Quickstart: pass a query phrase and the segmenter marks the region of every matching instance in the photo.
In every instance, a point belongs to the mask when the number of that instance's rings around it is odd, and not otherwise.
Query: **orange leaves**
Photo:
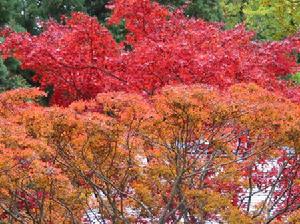
[[[297,135],[299,128],[299,106],[293,103],[289,100],[277,94],[269,92],[253,84],[249,85],[241,84],[232,87],[230,90],[230,95],[234,103],[236,108],[239,107],[243,113],[241,115],[240,122],[248,128],[255,131],[256,133],[251,132],[250,136],[253,135],[268,136],[268,138],[274,138],[273,141],[279,141],[284,142],[292,147],[290,140],[296,138],[290,135]],[[257,102],[254,105],[253,102]]]
[[[261,172],[259,164],[282,157],[280,165],[297,161],[297,157],[290,157],[282,150],[287,147],[296,147],[298,143],[299,121],[299,106],[277,94],[269,92],[253,84],[239,84],[231,87],[228,92],[202,85],[167,87],[152,97],[145,99],[139,95],[121,92],[101,93],[93,100],[76,102],[65,108],[56,107],[44,108],[26,101],[29,96],[38,96],[40,92],[36,93],[17,92],[0,95],[0,99],[12,99],[17,102],[18,107],[6,111],[1,119],[0,134],[0,169],[3,173],[0,177],[0,194],[8,201],[5,205],[9,207],[14,195],[23,195],[22,199],[31,203],[30,213],[26,212],[26,203],[21,203],[17,209],[21,210],[27,219],[33,210],[45,213],[45,220],[56,217],[60,220],[64,219],[66,210],[70,209],[76,213],[73,218],[78,218],[90,202],[89,198],[92,193],[96,195],[97,207],[105,219],[117,222],[133,222],[146,219],[151,222],[158,220],[174,222],[189,209],[190,223],[202,220],[235,223],[251,223],[265,219],[264,215],[255,218],[250,211],[246,216],[247,200],[240,199],[247,194],[247,189],[256,184],[260,189],[271,184],[279,170],[274,168],[265,174]],[[280,179],[278,190],[289,186],[295,193],[298,189],[297,180],[290,187],[285,179]],[[298,168],[290,165],[285,171],[292,180],[296,174]],[[36,203],[44,203],[46,210],[37,210]],[[54,211],[50,204],[58,205],[60,209]],[[46,196],[43,202],[35,194]],[[280,203],[275,209],[282,208]],[[71,215],[65,218],[71,220]]]
[[[300,217],[300,213],[299,209],[297,210],[291,214],[292,215],[288,218],[288,222],[292,224],[299,224]]]
[[[29,89],[23,88],[25,89],[18,89],[5,92],[0,95],[0,113],[3,117],[7,116],[11,113],[17,112],[27,105],[32,104],[34,104],[34,100],[35,100],[39,97],[45,96],[45,93],[36,88]]]
[[[97,103],[101,105],[102,105],[104,114],[110,117],[115,117],[119,119],[124,122],[127,120],[133,122],[131,121],[137,122],[146,117],[147,113],[151,112],[151,107],[146,103],[145,99],[141,96],[133,94],[121,93],[117,92],[115,93],[107,93],[99,94],[96,98]]]
[[[259,43],[252,40],[254,34],[241,26],[226,31],[220,26],[195,19],[188,19],[179,11],[172,12],[149,0],[116,0],[110,23],[117,23],[124,18],[128,32],[125,43],[131,45],[131,50],[125,49],[114,41],[108,30],[93,18],[77,12],[61,24],[51,21],[44,25],[45,31],[37,36],[7,32],[5,41],[0,47],[3,57],[13,56],[22,61],[22,68],[34,70],[42,88],[53,85],[54,91],[52,102],[66,107],[40,107],[33,101],[44,94],[37,89],[25,89],[8,92],[0,95],[0,208],[4,215],[16,221],[20,219],[30,223],[77,223],[90,204],[89,197],[95,194],[93,208],[97,208],[103,219],[115,223],[175,223],[183,218],[186,223],[222,222],[229,223],[245,223],[266,222],[296,210],[299,203],[299,159],[300,135],[299,104],[299,89],[288,86],[280,77],[295,70],[296,60],[290,53],[297,50],[292,39],[274,43]],[[253,205],[252,198],[255,194],[264,192],[272,189],[267,200],[258,209]],[[272,162],[278,166],[263,171]],[[291,217],[292,221],[299,216],[295,213]],[[183,84],[191,86],[172,86],[176,84]]]
[[[0,181],[1,213],[5,214],[5,217],[15,217],[16,222],[19,219],[30,223],[38,221],[40,214],[46,214],[42,219],[45,224],[52,218],[57,216],[58,220],[65,220],[64,215],[65,209],[59,206],[58,201],[67,199],[76,195],[76,191],[71,184],[69,178],[61,170],[57,165],[55,161],[55,152],[47,138],[49,135],[49,123],[47,122],[49,109],[45,108],[39,107],[34,103],[34,99],[43,95],[42,92],[36,89],[21,89],[0,94],[1,114],[0,139],[1,148],[0,153],[0,166],[1,174]],[[74,200],[74,216],[77,211],[75,207],[79,205]],[[56,202],[55,213],[52,207]],[[19,214],[16,218],[15,211]]]
[[[18,89],[9,91],[5,91],[7,92],[1,94],[1,99],[0,97],[1,102],[5,102],[3,101],[13,104],[17,104],[21,102],[26,102],[26,100],[33,100],[38,97],[45,96],[45,93],[41,91],[36,88],[31,88],[25,89],[27,88],[20,89],[20,88]]]

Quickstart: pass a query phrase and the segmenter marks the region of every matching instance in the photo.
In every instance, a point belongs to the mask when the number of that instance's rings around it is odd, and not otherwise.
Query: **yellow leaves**
[[[211,191],[209,190],[187,190],[186,194],[189,202],[190,203],[194,206],[191,206],[192,209],[198,209],[203,208],[204,212],[206,212],[214,214],[219,214],[221,219],[227,223],[238,224],[242,223],[249,224],[253,223],[250,218],[244,214],[236,207],[231,204],[231,200],[225,196],[220,194],[221,193]]]
[[[154,178],[156,177],[158,179],[162,178],[163,179],[173,179],[175,171],[175,167],[170,167],[169,165],[165,164],[153,164],[149,170],[149,174]],[[160,161],[159,161],[160,163],[162,162]]]
[[[133,188],[137,196],[146,204],[150,204],[154,203],[151,191],[151,185],[150,187],[147,183],[135,182],[132,185]]]
[[[299,209],[297,210],[291,214],[288,218],[288,220],[287,220],[289,224],[300,224],[300,211]]]
[[[289,141],[290,141],[292,142],[288,145],[293,148],[294,148],[296,152],[300,152],[300,126],[299,128],[300,124],[299,122],[298,129],[293,128],[288,132],[287,137]]]

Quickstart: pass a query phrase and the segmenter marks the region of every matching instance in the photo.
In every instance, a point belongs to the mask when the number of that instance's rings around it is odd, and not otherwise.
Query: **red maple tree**
[[[295,37],[278,42],[259,42],[254,40],[255,34],[248,31],[241,25],[231,30],[224,30],[220,24],[212,24],[199,19],[186,18],[180,10],[171,12],[162,6],[149,0],[138,1],[134,0],[130,1],[119,0],[112,2],[113,14],[109,20],[109,24],[116,24],[125,19],[128,33],[124,42],[117,44],[114,40],[110,32],[95,19],[81,13],[75,13],[62,24],[51,21],[44,23],[44,32],[37,36],[32,36],[27,33],[10,33],[6,35],[6,40],[0,47],[4,58],[13,56],[20,60],[24,69],[30,69],[36,72],[34,79],[40,83],[42,87],[53,86],[54,92],[52,103],[62,105],[67,105],[76,100],[94,98],[97,93],[118,90],[140,92],[147,95],[151,95],[163,86],[182,83],[186,84],[201,83],[217,86],[224,89],[235,83],[246,82],[253,82],[270,90],[280,92],[292,99],[299,102],[300,98],[299,88],[288,86],[286,82],[280,79],[284,75],[295,72],[297,66],[295,52],[299,51],[299,39]],[[124,50],[124,44],[132,46],[132,50]]]

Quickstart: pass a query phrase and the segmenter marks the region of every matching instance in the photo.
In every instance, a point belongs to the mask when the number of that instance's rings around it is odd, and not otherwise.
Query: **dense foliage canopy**
[[[6,31],[6,40],[0,47],[4,58],[13,56],[21,61],[22,68],[36,71],[34,79],[40,83],[42,88],[52,86],[54,90],[52,103],[63,105],[67,105],[75,100],[95,97],[97,93],[111,90],[134,91],[149,95],[165,85],[185,83],[185,84],[204,83],[226,88],[234,83],[245,82],[254,82],[268,89],[279,92],[296,101],[300,101],[298,88],[287,87],[287,83],[279,78],[297,71],[297,62],[295,53],[299,51],[300,45],[299,38],[295,37],[279,42],[272,42],[262,43],[253,41],[254,34],[245,30],[244,26],[239,26],[231,30],[224,30],[218,25],[209,23],[202,20],[189,19],[184,16],[181,11],[170,12],[159,4],[148,1],[125,1],[121,0],[110,6],[115,10],[109,20],[109,24],[117,24],[124,18],[128,32],[124,41],[119,44],[114,40],[112,34],[94,18],[81,13],[75,13],[62,24],[51,21],[44,24],[44,31],[41,35],[33,36],[27,33],[18,33]]]
[[[282,39],[297,32],[300,24],[299,18],[299,2],[294,0],[277,1],[255,0],[193,0],[189,1],[181,0],[164,0],[158,2],[164,4],[169,10],[173,11],[179,8],[183,10],[185,15],[189,17],[200,18],[209,21],[220,22],[224,23],[226,28],[231,28],[238,24],[243,22],[249,30],[255,30],[257,34],[255,38],[261,39],[274,40]],[[74,12],[79,11],[84,12],[91,16],[96,16],[99,21],[111,31],[114,37],[118,42],[122,40],[127,31],[124,28],[124,20],[119,24],[111,26],[106,23],[107,19],[111,12],[111,7],[107,7],[108,0],[100,0],[96,1],[84,0],[2,0],[0,4],[0,27],[9,26],[17,32],[26,31],[34,35],[36,35],[42,32],[41,22],[46,19],[51,19],[62,22],[63,18],[70,15]],[[40,85],[32,80],[33,70],[25,71],[19,68],[19,63],[14,59],[10,59],[8,64],[5,60],[5,65],[9,71],[9,82],[3,83],[6,89],[11,89],[21,85],[23,86],[32,85],[36,86]],[[51,93],[51,87],[47,90]]]
[[[0,142],[2,146],[0,157],[1,180],[0,185],[2,219],[19,221],[25,223],[53,223],[57,222],[78,223],[88,209],[98,209],[102,219],[117,223],[174,223],[182,219],[189,223],[197,223],[205,221],[224,221],[230,223],[269,223],[275,220],[296,219],[300,203],[299,156],[295,150],[299,150],[300,123],[299,118],[300,106],[284,98],[279,97],[253,84],[238,84],[232,86],[226,94],[208,86],[184,86],[164,88],[161,93],[153,96],[150,101],[138,95],[119,92],[99,94],[93,101],[79,101],[66,108],[43,108],[28,100],[41,94],[36,90],[18,90],[0,95],[1,110]],[[268,196],[259,204],[254,203],[255,196],[265,191]],[[92,200],[91,193],[98,196]]]
[[[244,24],[227,30],[227,25],[209,22],[193,17],[202,15],[206,8],[196,9],[200,4],[214,6],[215,12],[206,20],[218,20],[229,19],[227,13],[223,19],[222,12],[238,12],[231,1],[192,1],[190,5],[180,1],[169,1],[177,7],[163,6],[151,0],[113,0],[105,8],[113,11],[105,25],[99,22],[99,15],[94,10],[97,4],[87,1],[66,1],[57,0],[55,5],[50,1],[25,1],[28,5],[33,4],[38,12],[46,7],[43,18],[54,17],[48,21],[36,23],[37,32],[19,32],[7,27],[1,30],[0,90],[4,91],[0,96],[0,223],[44,224],[65,223],[91,223],[93,218],[104,223],[203,223],[208,222],[240,224],[299,223],[300,215],[300,87],[296,84],[300,70],[296,55],[300,52],[300,35],[296,34],[280,41],[258,41],[255,33],[246,29]],[[240,1],[239,16],[252,26],[259,16],[252,11],[263,11],[262,4],[269,7],[266,1]],[[17,74],[25,71],[28,82],[37,82],[40,88],[22,88],[10,91],[5,90],[23,86],[25,82]],[[271,30],[259,34],[281,39],[292,29],[274,25],[283,32],[280,37]],[[11,10],[1,7],[7,13],[0,22],[7,25],[11,20]],[[41,106],[42,99],[50,89],[50,106]],[[289,23],[275,18],[277,11],[271,10],[270,22]],[[98,17],[92,17],[82,12],[70,13],[75,10],[85,11]],[[91,11],[84,9],[88,3]],[[298,16],[291,14],[295,21]]]
[[[300,27],[300,2],[296,0],[229,0],[222,0],[222,7],[224,15],[224,19],[229,26],[233,26],[241,22],[245,22],[248,28],[256,30],[259,39],[279,40],[297,32]]]

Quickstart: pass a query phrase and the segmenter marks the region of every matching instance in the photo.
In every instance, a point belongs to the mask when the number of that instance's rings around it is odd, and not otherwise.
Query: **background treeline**
[[[201,18],[208,21],[215,22],[220,22],[224,24],[224,28],[231,28],[243,22],[249,30],[253,30],[257,33],[256,38],[262,40],[280,40],[286,37],[294,34],[299,30],[300,22],[300,0],[193,0],[189,1],[183,0],[158,0],[158,2],[167,5],[173,10],[179,7],[183,8],[187,16]],[[110,15],[110,11],[106,6],[110,0],[0,0],[0,25],[2,28],[8,26],[17,31],[22,32],[26,31],[32,34],[38,34],[42,32],[40,22],[49,18],[60,21],[63,14],[67,16],[76,11],[81,11],[96,17],[105,25],[106,19]],[[17,87],[32,86],[36,85],[31,79],[33,72],[29,71],[22,71],[19,67],[19,62],[12,57],[5,61],[0,61],[0,91],[17,88]],[[117,27],[113,26],[109,27],[117,41],[121,41],[125,34],[124,23]],[[299,76],[295,76],[295,81],[298,81]]]

